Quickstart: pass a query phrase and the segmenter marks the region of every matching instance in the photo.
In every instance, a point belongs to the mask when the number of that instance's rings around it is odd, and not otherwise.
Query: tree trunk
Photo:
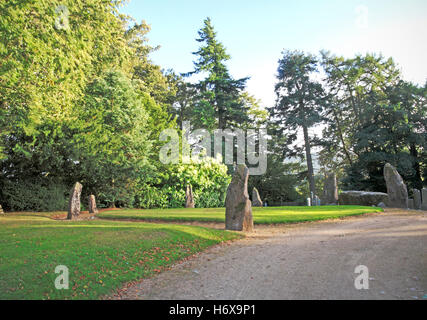
[[[343,135],[340,120],[336,111],[334,107],[333,110],[333,112],[335,119],[337,127],[338,134],[342,144],[343,148],[343,150],[350,165],[353,165],[353,163],[350,155],[347,149]]]
[[[410,153],[414,159],[413,160],[413,167],[416,173],[415,174],[414,188],[421,190],[423,187],[423,185],[421,176],[421,172],[418,155],[418,151],[415,145],[416,144],[411,144],[410,147]]]
[[[306,158],[308,171],[308,177],[310,192],[310,197],[311,199],[311,194],[316,195],[315,183],[313,166],[311,153],[310,140],[308,133],[308,129],[304,124],[303,128],[305,145],[306,154]]]

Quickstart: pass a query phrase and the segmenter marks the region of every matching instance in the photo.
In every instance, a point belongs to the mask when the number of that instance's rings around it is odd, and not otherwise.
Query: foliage
[[[185,204],[185,191],[187,184],[192,186],[196,207],[218,207],[223,206],[227,187],[231,180],[230,176],[227,173],[227,167],[215,159],[209,157],[203,160],[192,160],[188,163],[178,164],[174,164],[166,167],[157,186],[149,186],[145,185],[138,191],[136,207],[149,208],[183,207]]]

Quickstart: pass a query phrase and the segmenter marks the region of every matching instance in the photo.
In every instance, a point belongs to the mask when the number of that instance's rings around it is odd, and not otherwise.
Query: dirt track
[[[120,298],[125,299],[305,299],[427,299],[427,213],[418,211],[387,210],[386,213],[374,214],[334,221],[307,223],[277,227],[257,227],[257,231],[246,238],[233,243],[212,248],[194,258],[152,278],[130,287]],[[356,290],[353,282],[357,276],[354,271],[359,264],[369,267],[369,290]]]

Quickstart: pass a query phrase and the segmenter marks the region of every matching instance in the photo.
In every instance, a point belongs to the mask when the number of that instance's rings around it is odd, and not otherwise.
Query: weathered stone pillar
[[[414,201],[414,209],[419,210],[421,209],[421,203],[422,205],[421,199],[421,195],[420,190],[416,189],[412,189]]]
[[[402,178],[396,169],[391,165],[387,163],[384,168],[384,176],[386,183],[387,188],[387,192],[389,196],[389,202],[388,207],[404,208],[408,208],[408,195],[407,188]]]
[[[96,199],[94,195],[90,195],[88,199],[88,209],[90,214],[97,214],[98,212],[98,210],[96,204]]]
[[[195,206],[193,194],[191,185],[187,185],[186,189],[186,193],[185,198],[186,202],[185,207],[188,208],[195,208]]]
[[[254,227],[253,222],[251,202],[249,198],[247,184],[248,186],[249,169],[243,164],[237,165],[237,167],[233,175],[232,181],[228,187],[225,203],[226,207],[226,230],[245,231],[252,231]]]
[[[327,175],[324,184],[323,197],[322,201],[325,205],[332,204],[337,204],[338,202],[338,187],[337,183],[336,174],[335,173],[331,173]]]
[[[427,188],[423,188],[422,191],[422,203],[421,208],[422,210],[426,210],[427,212]]]
[[[256,188],[253,188],[252,201],[252,206],[255,207],[262,207],[262,203],[263,204],[258,191]]]
[[[80,197],[82,190],[82,186],[78,181],[74,186],[71,191],[69,202],[68,213],[67,218],[68,220],[75,219],[79,216],[80,212],[80,205],[81,207],[80,201]]]

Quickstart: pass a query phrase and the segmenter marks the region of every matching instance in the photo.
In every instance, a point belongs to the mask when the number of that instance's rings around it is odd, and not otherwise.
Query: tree
[[[138,179],[142,179],[150,169],[149,159],[152,144],[149,138],[147,107],[155,102],[147,94],[139,95],[129,79],[121,73],[116,71],[109,71],[89,84],[83,101],[79,122],[75,124],[79,134],[75,136],[76,145],[79,152],[79,157],[73,160],[78,163],[76,175],[85,187],[87,192],[97,194],[100,202],[112,206],[119,204],[133,206],[132,189]]]
[[[194,112],[199,120],[201,126],[211,130],[215,128],[224,129],[228,127],[238,127],[240,123],[247,120],[247,108],[241,100],[240,96],[246,85],[247,78],[238,79],[236,80],[232,78],[225,63],[231,57],[227,54],[223,45],[218,41],[213,27],[210,18],[204,19],[204,27],[198,32],[199,38],[195,40],[203,44],[198,51],[193,53],[199,58],[194,62],[195,70],[187,75],[206,73],[207,77],[196,84],[199,93],[194,108]]]
[[[274,127],[273,135],[282,136],[287,135],[286,142],[288,146],[294,143],[297,139],[297,130],[302,128],[304,140],[305,156],[308,170],[307,175],[311,192],[316,195],[313,164],[311,150],[312,144],[308,130],[323,120],[322,113],[324,106],[324,91],[321,84],[313,79],[314,72],[317,72],[318,62],[314,56],[296,51],[284,51],[283,58],[279,60],[277,83],[275,87],[276,97],[277,95],[275,107],[269,108],[271,122]],[[295,153],[300,153],[300,148],[294,148]]]

